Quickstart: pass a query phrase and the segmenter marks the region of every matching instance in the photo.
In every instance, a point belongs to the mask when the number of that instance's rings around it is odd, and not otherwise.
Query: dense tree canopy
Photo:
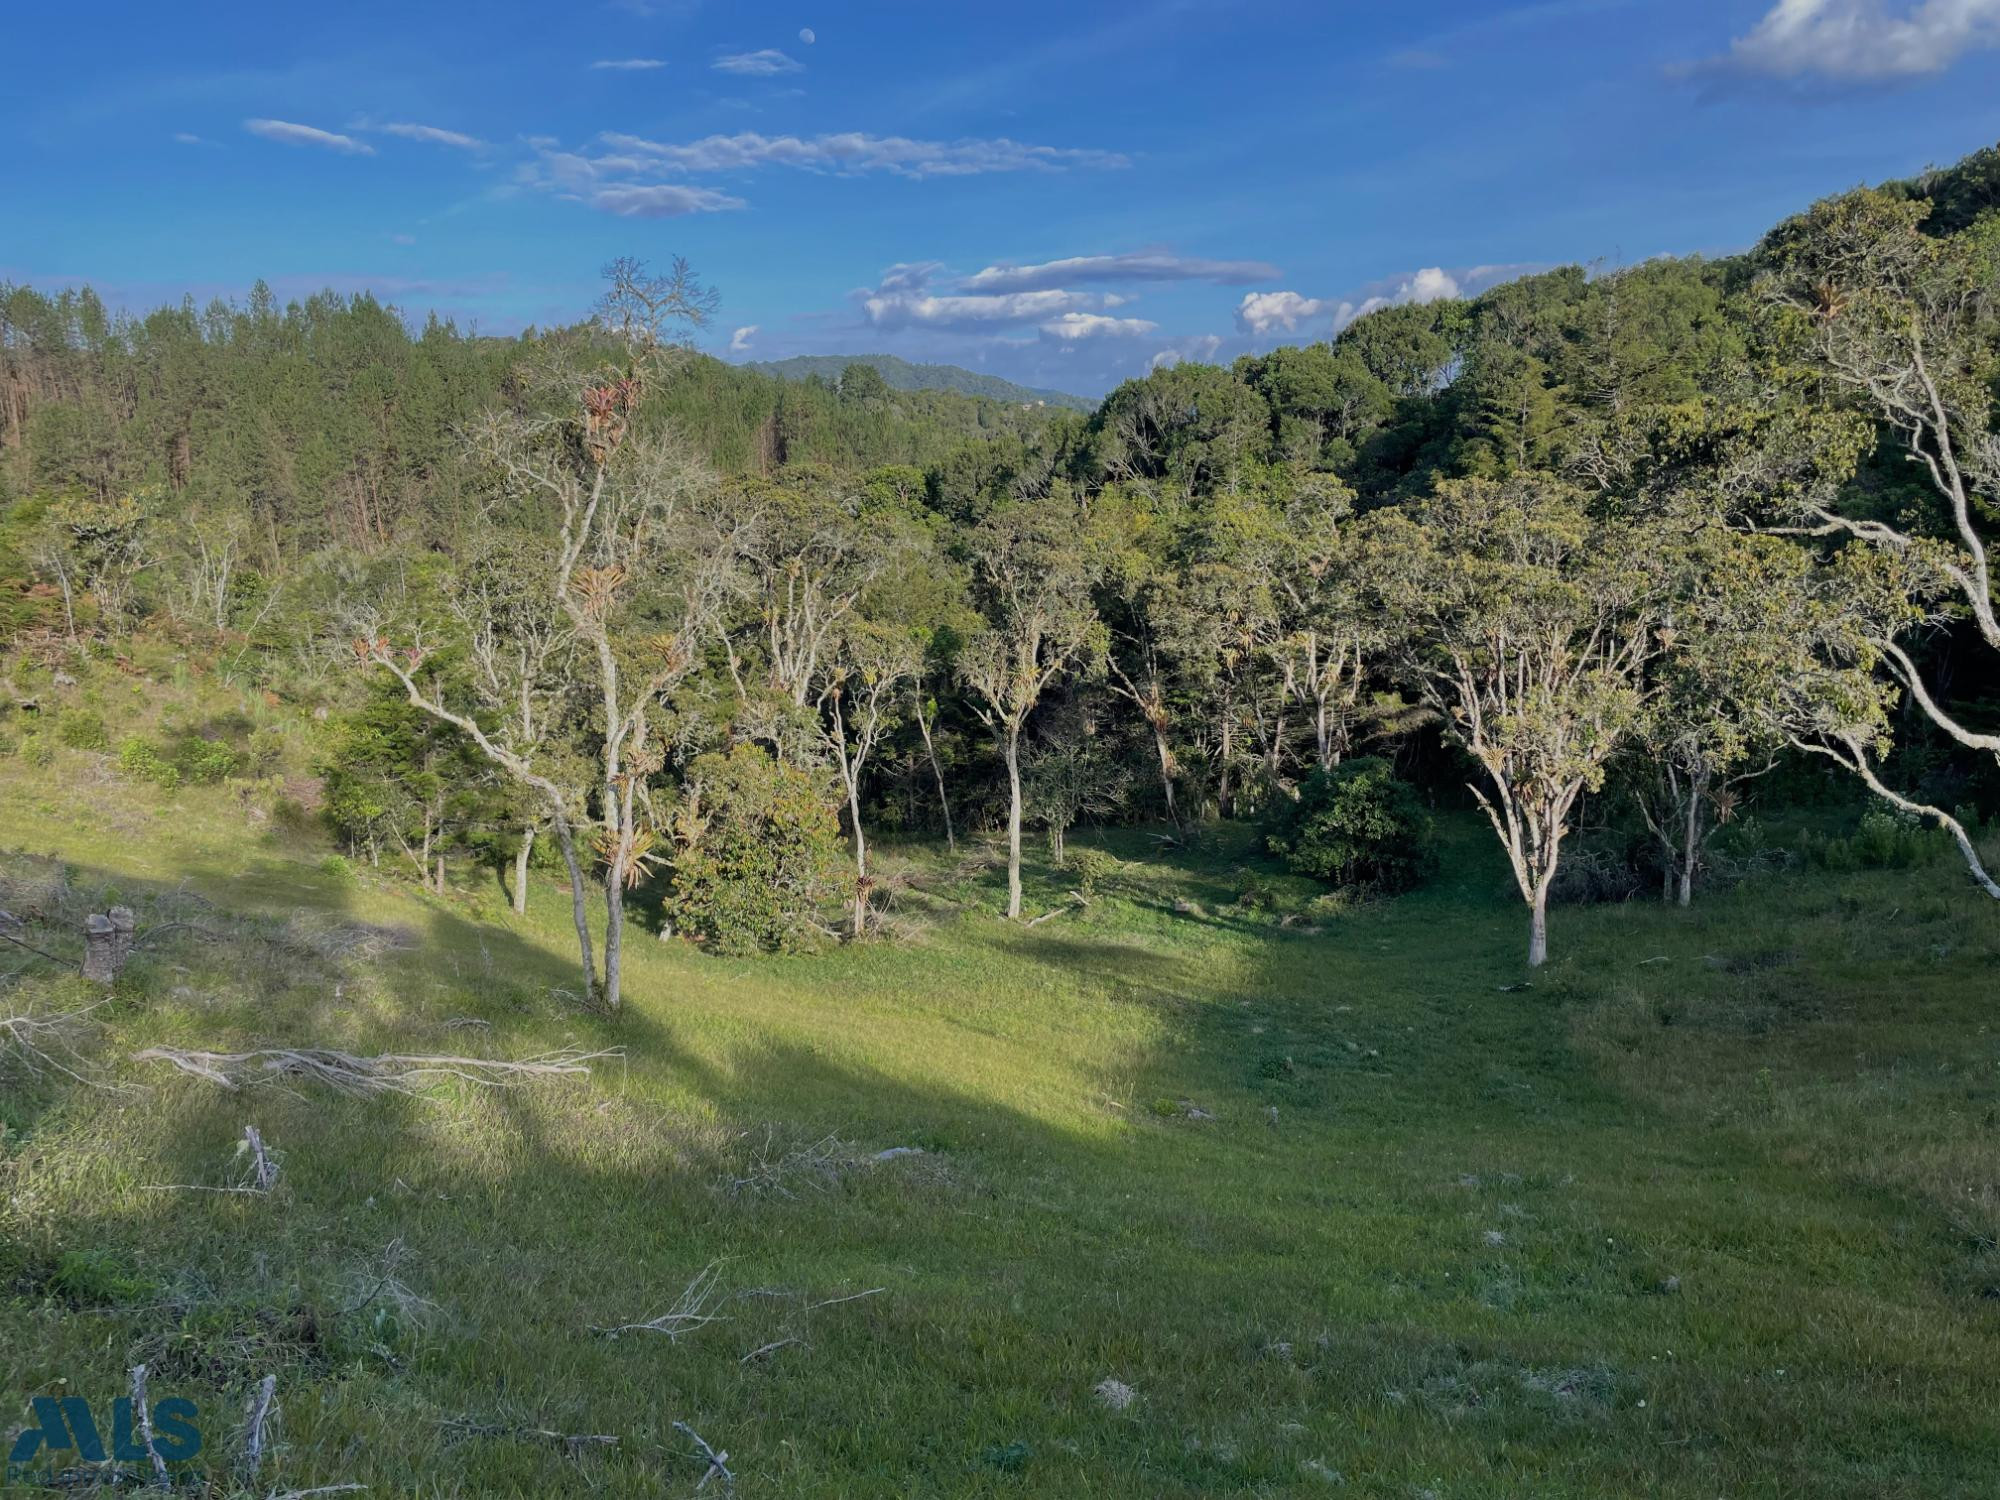
[[[614,266],[610,298],[590,324],[500,340],[406,320],[366,295],[111,314],[93,293],[0,288],[0,626],[15,664],[52,663],[153,632],[202,650],[277,699],[326,709],[331,816],[357,844],[394,847],[431,880],[438,856],[504,830],[524,869],[537,829],[554,831],[571,868],[585,973],[615,1000],[620,902],[661,876],[697,935],[735,908],[724,875],[758,866],[731,809],[799,831],[802,890],[841,891],[855,936],[870,928],[869,826],[1006,828],[1011,915],[1021,915],[1021,830],[1039,819],[1057,842],[1077,818],[1198,820],[1272,811],[1361,754],[1484,809],[1506,849],[1543,954],[1546,905],[1585,808],[1642,825],[1647,872],[1683,901],[1702,879],[1711,838],[1772,766],[1843,768],[1854,785],[1950,832],[1983,883],[1971,822],[2000,808],[2000,650],[1989,552],[2000,502],[2000,174],[1986,151],[1955,169],[1818,204],[1740,258],[1553,270],[1465,299],[1382,308],[1321,341],[1214,365],[1173,364],[1117,387],[1090,416],[942,391],[895,390],[868,364],[791,384],[690,354],[673,335],[706,308],[692,274]],[[592,865],[613,910],[601,980],[580,897]],[[810,797],[846,826],[853,873],[834,879]],[[765,901],[756,924],[789,943],[820,928]]]

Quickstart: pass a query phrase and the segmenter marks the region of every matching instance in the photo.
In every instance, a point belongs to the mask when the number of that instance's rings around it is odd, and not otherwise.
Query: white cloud
[[[652,58],[627,58],[625,59],[604,59],[593,61],[589,66],[594,70],[625,71],[648,71],[662,68],[667,65],[664,60]]]
[[[1262,335],[1277,331],[1296,332],[1301,324],[1333,312],[1337,304],[1331,300],[1308,298],[1294,291],[1283,290],[1269,293],[1248,293],[1242,298],[1235,315],[1238,328],[1244,333]]]
[[[353,155],[374,155],[374,147],[351,137],[296,123],[272,119],[253,118],[243,121],[243,128],[249,133],[280,144],[313,146]]]
[[[1038,326],[1043,335],[1066,342],[1099,337],[1126,337],[1157,333],[1159,326],[1156,322],[1135,318],[1120,318],[1081,312],[1068,312]]]
[[[935,295],[923,290],[878,290],[861,295],[861,309],[870,323],[884,332],[913,327],[967,330],[1046,322],[1067,313],[1094,312],[1112,304],[1108,299],[1091,294],[1059,289],[995,295]]]
[[[620,217],[657,218],[742,209],[747,206],[744,200],[709,190],[670,185],[652,184],[612,183],[598,188],[585,198],[591,207]]]
[[[400,246],[410,246],[416,243],[416,237],[411,234],[398,232],[390,236],[391,241]]]
[[[1920,76],[1942,72],[1966,52],[2000,46],[2000,0],[1926,0],[1892,9],[1886,0],[1779,0],[1754,29],[1733,41],[1729,53],[1695,70],[1745,73],[1791,79],[1813,76],[1844,81],[1876,81]]]
[[[1186,361],[1187,362],[1212,363],[1225,342],[1221,335],[1209,334],[1182,339],[1175,344],[1157,351],[1148,361],[1146,368],[1150,372]]]
[[[710,66],[715,70],[741,76],[767,77],[803,71],[804,65],[781,51],[774,49],[762,49],[754,52],[727,54],[716,59]]]
[[[391,122],[375,127],[380,132],[411,140],[468,150],[483,150],[487,143],[473,136],[433,126],[403,122]]]
[[[1276,267],[1264,262],[1187,258],[1161,253],[1128,253],[1122,254],[1072,257],[1038,264],[989,266],[967,278],[964,284],[968,290],[997,291],[1024,290],[1094,281],[1207,281],[1228,286],[1273,279],[1280,274]]]
[[[751,338],[759,332],[759,325],[746,325],[735,329],[732,334],[728,348],[731,353],[744,353],[751,352]]]
[[[1309,298],[1291,290],[1245,294],[1234,314],[1239,332],[1253,336],[1314,331],[1336,333],[1360,317],[1388,306],[1425,303],[1473,295],[1499,282],[1543,268],[1535,265],[1484,265],[1462,269],[1429,267],[1373,283],[1342,298]]]
[[[858,175],[879,171],[916,178],[1030,170],[1105,169],[1129,166],[1129,159],[1121,154],[1085,148],[1061,148],[1026,144],[1003,137],[942,142],[850,132],[801,137],[742,132],[734,135],[713,135],[687,143],[665,143],[620,133],[605,133],[600,141],[615,150],[646,158],[659,168],[698,174],[750,170],[769,165],[842,175]]]
[[[198,134],[183,131],[174,133],[172,139],[178,144],[194,146],[204,146],[213,144]]]

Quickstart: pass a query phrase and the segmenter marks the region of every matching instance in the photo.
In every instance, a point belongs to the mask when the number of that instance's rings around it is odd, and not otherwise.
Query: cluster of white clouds
[[[590,64],[591,70],[636,72],[657,70],[666,66],[665,60],[653,58],[634,57],[621,59],[600,59]]]
[[[989,266],[964,279],[965,289],[987,292],[1024,291],[1089,282],[1207,281],[1226,286],[1275,279],[1280,273],[1275,266],[1259,261],[1227,261],[1179,257],[1162,253],[1145,252],[1065,258],[1037,264]]]
[[[1081,148],[1062,148],[1027,144],[1003,137],[942,142],[848,131],[810,136],[766,136],[756,132],[707,136],[691,142],[667,143],[612,131],[597,138],[612,153],[605,159],[625,170],[706,174],[752,170],[771,165],[846,176],[880,172],[915,178],[1036,170],[1107,169],[1129,166],[1129,159],[1118,153]]]
[[[1074,257],[1033,264],[995,264],[958,279],[945,278],[941,262],[902,263],[886,269],[875,287],[855,293],[855,300],[868,326],[882,333],[916,329],[938,332],[986,334],[1018,343],[1023,335],[1070,347],[1087,340],[1141,337],[1159,333],[1154,320],[1113,313],[1132,299],[1120,293],[1086,288],[1103,283],[1209,282],[1231,284],[1277,276],[1277,269],[1263,262],[1213,260],[1152,252]]]
[[[1886,81],[1940,73],[1967,52],[2000,46],[2000,0],[1923,0],[1893,9],[1883,0],[1780,0],[1751,31],[1734,41],[1728,54],[1692,70],[1698,73],[1732,72],[1795,80],[1812,77],[1849,82]]]
[[[368,133],[379,133],[413,141],[469,151],[484,151],[489,143],[471,135],[431,125],[400,121],[376,123],[363,118],[345,127],[352,134],[336,132],[296,122],[265,118],[253,118],[243,121],[245,132],[279,144],[318,148],[351,155],[375,156],[375,148],[359,136]],[[182,144],[207,144],[200,137],[182,132],[174,138]]]
[[[759,77],[771,77],[803,71],[805,65],[780,50],[766,48],[749,52],[726,54],[715,59],[710,66],[714,70],[738,76]],[[811,40],[806,33],[801,33],[802,40]]]
[[[1336,333],[1360,317],[1388,306],[1429,302],[1473,295],[1503,280],[1542,268],[1531,265],[1485,265],[1453,270],[1433,266],[1378,282],[1345,297],[1310,298],[1291,290],[1245,294],[1235,312],[1238,333],[1254,337],[1305,332]]]
[[[689,178],[756,171],[771,166],[837,176],[886,174],[915,179],[1011,172],[1117,168],[1129,163],[1114,152],[1033,145],[1002,138],[942,142],[850,132],[804,137],[745,132],[671,144],[612,131],[582,149],[568,149],[547,138],[529,138],[534,157],[517,171],[517,183],[622,216],[657,217],[741,209],[747,205],[739,196],[693,184]]]

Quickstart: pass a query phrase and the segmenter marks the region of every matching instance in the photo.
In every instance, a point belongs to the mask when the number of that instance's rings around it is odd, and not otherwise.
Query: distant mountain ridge
[[[1084,412],[1095,411],[1097,402],[1067,392],[1027,387],[952,365],[908,362],[892,354],[796,356],[782,360],[747,362],[742,368],[788,380],[803,380],[816,376],[836,384],[847,365],[859,363],[875,369],[893,390],[946,390],[1007,403],[1030,405],[1039,403]]]

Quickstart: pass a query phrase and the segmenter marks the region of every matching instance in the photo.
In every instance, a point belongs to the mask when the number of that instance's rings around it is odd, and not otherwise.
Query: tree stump
[[[109,914],[90,913],[85,922],[85,953],[82,971],[86,980],[105,985],[114,984],[120,976],[134,946],[136,929],[134,913],[127,906],[112,907]]]
[[[135,945],[136,929],[135,915],[129,907],[113,906],[107,914],[113,930],[116,971],[121,972]]]
[[[116,931],[109,917],[100,913],[91,913],[85,920],[85,951],[82,972],[85,979],[99,984],[108,985],[114,984],[122,967],[118,952]]]

